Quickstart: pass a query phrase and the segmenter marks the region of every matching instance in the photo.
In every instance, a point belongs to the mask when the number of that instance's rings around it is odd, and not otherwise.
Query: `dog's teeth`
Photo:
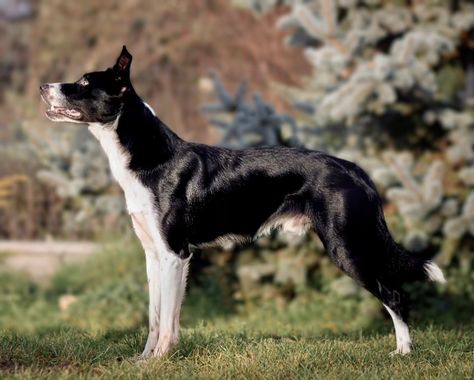
[[[69,115],[73,117],[79,117],[81,115],[80,112],[77,111],[73,109],[68,109],[67,108],[66,113]]]

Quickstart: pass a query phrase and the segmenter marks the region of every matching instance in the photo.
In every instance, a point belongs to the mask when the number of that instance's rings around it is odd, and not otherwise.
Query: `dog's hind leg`
[[[348,247],[340,243],[336,245],[332,242],[327,245],[328,253],[335,263],[346,273],[381,301],[393,320],[397,343],[396,350],[390,354],[408,354],[411,350],[411,341],[407,324],[408,312],[407,298],[399,285],[392,284],[391,282],[384,278],[384,270],[380,266],[381,265],[375,258],[371,264],[364,258],[358,245]],[[362,241],[370,241],[367,239],[362,239]],[[338,241],[337,238],[332,241]]]
[[[381,300],[393,320],[397,341],[397,348],[393,353],[408,354],[411,350],[411,341],[407,324],[407,318],[408,310],[405,295],[401,289],[404,277],[396,272],[408,265],[408,260],[400,260],[396,254],[390,251],[392,238],[389,233],[383,218],[383,212],[379,201],[357,188],[326,194],[326,201],[316,204],[318,212],[313,212],[311,216],[314,221],[315,229],[323,242],[327,252],[336,265],[374,295]],[[394,261],[393,257],[405,263],[389,264]]]
[[[390,315],[394,324],[396,339],[396,350],[390,353],[390,356],[400,354],[404,355],[411,352],[411,344],[412,344],[407,323],[408,315],[407,299],[405,293],[401,290],[387,287],[380,283],[378,283],[380,296],[384,306]]]
[[[383,305],[388,312],[392,319],[394,326],[396,338],[396,349],[389,354],[392,356],[399,354],[405,355],[411,352],[411,346],[412,344],[407,323],[409,311],[408,304],[408,299],[406,294],[399,285],[385,285],[374,276],[366,273],[364,275],[360,275],[355,278],[361,285],[382,301]]]
[[[397,345],[396,350],[390,353],[390,355],[399,354],[405,355],[411,352],[411,340],[407,323],[408,315],[408,301],[406,295],[399,285],[389,285],[382,283],[383,273],[374,273],[368,264],[354,260],[348,260],[342,262],[341,268],[366,289],[382,301],[383,305],[390,315],[394,325]],[[345,248],[340,247],[339,252],[346,252]],[[346,257],[351,258],[349,253]],[[354,251],[351,256],[354,257]]]
[[[339,267],[362,286],[382,301],[384,306],[392,318],[395,330],[397,345],[395,350],[389,355],[400,354],[404,355],[411,352],[411,341],[407,324],[408,312],[407,298],[405,294],[399,286],[382,284],[376,276],[384,277],[382,273],[375,273],[368,263],[357,260],[358,255],[356,250],[351,250],[341,245],[329,249],[330,255]]]
[[[142,359],[151,355],[158,341],[159,336],[160,310],[160,275],[158,251],[156,250],[148,228],[147,223],[142,213],[135,213],[131,215],[134,229],[140,241],[145,252],[146,260],[146,266],[149,294],[149,330],[145,348],[141,355]]]

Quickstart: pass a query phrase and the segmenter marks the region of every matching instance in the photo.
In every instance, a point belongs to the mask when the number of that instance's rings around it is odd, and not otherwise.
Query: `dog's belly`
[[[310,220],[306,215],[300,214],[282,214],[271,217],[261,225],[255,234],[251,235],[241,235],[230,233],[220,236],[211,241],[200,243],[193,244],[201,248],[220,246],[226,249],[229,249],[236,245],[243,244],[271,233],[272,231],[277,230],[287,234],[299,236],[306,233],[311,228],[312,224]]]

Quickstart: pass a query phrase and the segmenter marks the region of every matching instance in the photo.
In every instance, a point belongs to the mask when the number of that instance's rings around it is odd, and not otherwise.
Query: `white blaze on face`
[[[42,94],[43,99],[48,103],[52,104],[53,105],[62,104],[66,102],[66,99],[64,95],[61,91],[61,83],[48,83],[47,86],[47,92],[44,94]]]

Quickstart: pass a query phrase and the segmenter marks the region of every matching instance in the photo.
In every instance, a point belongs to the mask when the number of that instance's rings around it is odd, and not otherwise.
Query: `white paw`
[[[160,337],[160,338],[157,345],[156,346],[153,351],[153,356],[157,358],[160,358],[167,354],[175,345],[177,343],[177,339],[173,339],[172,337]]]
[[[140,358],[145,359],[152,356],[154,351],[154,349],[157,344],[158,339],[159,335],[157,330],[150,330],[144,350],[140,356]]]
[[[144,360],[152,356],[153,354],[153,349],[149,349],[145,348],[144,351],[137,357],[141,360]]]
[[[411,343],[407,342],[408,343],[403,343],[397,346],[397,349],[393,351],[388,355],[391,357],[393,357],[397,355],[406,355],[410,353],[411,351]]]

